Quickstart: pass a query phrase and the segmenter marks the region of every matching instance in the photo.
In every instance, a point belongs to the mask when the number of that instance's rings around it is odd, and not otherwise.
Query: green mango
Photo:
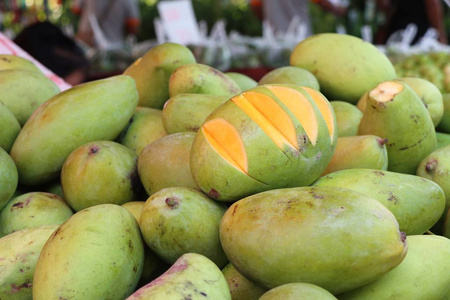
[[[241,92],[240,87],[230,78],[220,71],[210,66],[197,63],[193,63],[189,64],[186,64],[177,68],[170,77],[169,84],[169,94],[171,98],[179,94],[193,93],[196,94],[205,94],[219,96],[224,96],[229,98]]]
[[[152,48],[148,51],[125,70],[123,74],[131,76],[135,80],[138,93],[139,93],[139,106],[161,109],[166,101],[169,99],[169,79],[174,70],[183,65],[191,63],[195,63],[195,58],[191,51],[186,47],[182,45],[174,43],[164,43]]]
[[[263,76],[258,82],[259,85],[272,84],[291,84],[300,86],[304,86],[312,88],[316,90],[320,90],[320,86],[318,81],[314,74],[308,70],[303,68],[292,66],[283,66],[270,71]]]
[[[248,76],[241,73],[235,72],[225,72],[224,74],[233,80],[240,88],[243,91],[256,87],[258,84],[256,81]]]
[[[0,54],[0,71],[4,70],[15,69],[19,69],[31,71],[43,74],[42,73],[38,67],[31,61],[27,59],[23,58],[19,56],[7,54]]]
[[[201,300],[206,299],[231,300],[230,292],[228,288],[227,283],[219,268],[210,260],[201,254],[192,253],[188,253],[181,256],[166,272],[156,279],[134,292],[127,300],[142,300],[146,299],[159,300],[177,300],[182,299]]]
[[[2,211],[0,213],[0,236],[4,236],[26,228],[38,227],[44,225],[60,225],[73,215],[73,212],[66,202],[60,197],[54,194],[39,192],[31,192],[19,196],[9,201]]]
[[[139,177],[148,195],[151,195],[162,189],[170,187],[185,187],[198,189],[190,170],[190,159],[191,147],[196,133],[190,132],[179,132],[181,133],[170,134],[161,138],[146,146],[138,157],[138,171]]]
[[[20,125],[13,113],[0,101],[0,129],[1,127],[0,136],[0,147],[4,150],[9,153],[15,140],[21,129]]]
[[[390,271],[402,261],[407,251],[406,236],[399,231],[398,224],[393,214],[382,204],[367,196],[348,189],[333,187],[299,187],[267,191],[244,198],[232,204],[223,217],[220,226],[220,239],[224,250],[229,260],[242,275],[264,288],[273,288],[290,282],[305,282],[317,285],[334,294],[341,293],[364,285]]]
[[[355,104],[360,97],[368,90],[372,88],[380,82],[397,78],[394,67],[386,55],[377,49],[373,44],[366,42],[359,38],[349,35],[333,33],[323,33],[314,35],[305,39],[295,46],[291,54],[290,59],[290,65],[303,68],[308,70],[314,74],[320,85],[321,91],[328,99],[337,99]]]
[[[443,94],[443,98],[444,112],[443,116],[441,120],[441,121],[436,128],[438,131],[446,133],[450,133],[450,93],[445,93],[447,94]]]
[[[337,129],[338,133],[338,137],[353,136],[357,135],[359,125],[362,118],[363,114],[356,106],[350,103],[342,101],[329,101],[332,107],[336,116]]]
[[[445,203],[445,196],[441,187],[437,184],[430,180],[413,175],[370,169],[349,169],[335,172],[322,177],[313,184],[313,186],[330,186],[350,189],[370,197],[378,201],[390,210],[396,218],[400,226],[400,230],[408,235],[421,234],[430,229],[439,219],[444,211]]]
[[[450,240],[441,236],[427,235],[415,235],[413,236],[408,236],[408,252],[404,260],[394,269],[380,278],[352,291],[342,294],[338,296],[340,300],[357,300],[361,299],[368,300],[377,300],[381,299],[386,300],[443,300],[450,291]]]
[[[448,145],[450,145],[450,134],[438,132],[436,132],[437,145],[437,149],[442,148]]]
[[[166,129],[164,128],[161,110],[145,107],[137,107],[127,127],[122,132],[118,140],[120,143],[134,151],[134,152],[138,157],[145,147],[145,146],[162,137],[167,135]]]
[[[0,148],[0,210],[2,210],[14,194],[18,185],[18,172],[15,164],[13,160],[6,151]]]
[[[30,228],[21,230],[0,238],[0,268],[1,272],[0,283],[0,299],[17,300],[32,299],[33,276],[35,271],[36,264],[42,249],[44,245],[53,232],[58,228],[58,225],[46,225],[38,227]]]
[[[76,211],[95,205],[109,203],[120,205],[129,201],[136,200],[142,189],[137,170],[137,155],[130,149],[116,142],[110,141],[95,141],[83,145],[72,151],[65,161],[62,168],[61,175],[61,181],[64,197],[68,204]]]
[[[24,185],[37,185],[47,183],[58,177],[64,162],[71,152],[80,146],[91,141],[104,140],[114,140],[128,123],[137,105],[138,97],[134,81],[130,76],[119,75],[108,78],[81,84],[59,94],[40,106],[20,132],[11,150],[10,154],[17,166],[20,183]]]
[[[267,290],[263,288],[258,286],[246,278],[236,270],[236,269],[230,262],[221,270],[228,284],[230,291],[232,300],[258,300]]]
[[[324,289],[316,285],[305,283],[295,282],[297,283],[288,283],[277,287],[270,290],[263,295],[259,300],[296,300],[300,299],[321,300],[338,300],[331,293]]]
[[[46,299],[124,299],[134,291],[142,271],[144,256],[144,249],[139,227],[132,214],[120,206],[113,204],[102,204],[90,207],[76,213],[58,228],[50,237],[43,248],[35,269],[33,280],[33,300]]]
[[[429,114],[422,102],[417,95],[407,84],[397,81],[387,81],[381,83],[369,92],[367,105],[360,123],[358,133],[360,135],[366,135],[370,134],[378,136],[388,140],[386,144],[388,155],[388,171],[411,174],[415,174],[418,165],[425,157],[436,149],[437,145],[436,136],[434,126]]]
[[[169,134],[180,132],[197,132],[200,127],[209,114],[223,103],[228,100],[228,97],[202,94],[179,94],[169,99],[165,104],[162,113],[162,121],[166,130]]]

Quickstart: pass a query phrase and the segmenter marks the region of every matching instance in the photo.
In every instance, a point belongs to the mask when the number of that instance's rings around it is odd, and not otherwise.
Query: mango
[[[188,253],[183,255],[162,275],[133,293],[127,300],[142,300],[146,299],[159,300],[174,300],[185,299],[198,300],[205,299],[230,300],[231,298],[227,283],[219,268],[210,260],[201,254],[192,253]]]
[[[290,60],[290,65],[306,69],[313,73],[320,85],[321,92],[329,99],[337,99],[355,104],[360,97],[368,90],[372,88],[377,84],[383,81],[394,79],[397,77],[394,67],[388,58],[372,44],[364,41],[360,38],[349,35],[333,33],[323,33],[314,35],[305,39],[298,43],[291,53]]]
[[[21,129],[20,125],[13,113],[0,101],[0,128],[2,128],[0,135],[0,147],[4,150],[9,153],[15,140]]]
[[[236,72],[225,72],[224,74],[230,78],[238,85],[242,92],[252,88],[256,87],[258,84],[255,80],[244,74]]]
[[[353,136],[357,135],[358,129],[361,119],[363,115],[361,111],[354,105],[347,102],[341,101],[329,101],[334,111],[336,118],[338,137]]]
[[[134,81],[130,76],[119,75],[104,79],[90,82],[76,86],[57,95],[40,106],[20,132],[11,150],[10,154],[17,166],[20,183],[24,185],[37,185],[47,183],[59,177],[63,163],[72,151],[86,143],[99,140],[114,140],[119,135],[130,119],[136,107],[138,98]]]
[[[396,81],[386,81],[381,83],[369,92],[367,105],[360,123],[358,134],[363,135],[372,134],[389,140],[386,144],[388,155],[388,171],[410,174],[415,174],[418,165],[425,157],[436,149],[437,144],[434,126],[430,116],[422,102],[417,95],[409,86],[402,82]]]
[[[169,98],[169,79],[174,70],[185,64],[195,63],[195,58],[191,51],[186,47],[182,45],[174,43],[165,43],[154,47],[148,51],[125,70],[123,74],[131,76],[135,81],[139,97],[138,105],[151,108],[162,109],[163,105]]]
[[[121,206],[129,211],[135,218],[138,223],[145,203],[144,201],[130,201],[121,205]]]
[[[161,110],[145,107],[137,107],[127,127],[122,132],[118,141],[125,146],[133,150],[138,157],[145,147],[145,146],[162,137],[167,135],[166,129],[164,128]]]
[[[324,289],[316,285],[311,284],[307,283],[288,283],[277,287],[270,290],[263,295],[258,300],[295,300],[299,299],[312,300],[338,300],[331,293]]]
[[[320,86],[318,81],[314,74],[306,69],[298,67],[292,66],[283,66],[270,71],[263,76],[258,82],[259,85],[272,84],[290,84],[309,87],[316,90],[320,90]]]
[[[413,175],[370,169],[350,169],[335,172],[322,177],[313,184],[315,186],[330,186],[350,189],[370,197],[378,201],[390,210],[394,215],[399,223],[400,229],[408,235],[421,234],[427,231],[438,221],[444,210],[445,204],[445,196],[441,187],[437,184],[430,180]]]
[[[39,73],[42,73],[38,67],[31,61],[22,57],[14,55],[6,54],[0,54],[0,71],[4,70],[15,69],[19,69],[31,71]]]
[[[26,228],[37,227],[44,225],[60,225],[74,214],[68,204],[60,197],[54,194],[39,192],[31,192],[19,196],[9,201],[2,211],[0,213],[0,236],[4,236]]]
[[[337,187],[299,187],[271,190],[250,196],[233,203],[222,218],[220,229],[220,237],[223,248],[229,260],[241,274],[253,282],[268,289],[292,282],[304,282],[317,285],[334,294],[340,293],[357,288],[383,275],[398,265],[403,259],[407,251],[406,236],[399,231],[398,224],[393,214],[383,205],[374,199],[351,190]]]
[[[446,133],[450,133],[450,93],[445,93],[447,94],[443,94],[443,98],[444,112],[441,121],[436,128],[438,131]]]
[[[335,117],[332,109],[326,98],[319,92],[310,88],[291,85],[265,85],[247,91],[232,98],[213,111],[205,121],[195,137],[191,152],[191,170],[195,181],[202,191],[215,200],[224,201],[234,201],[246,196],[269,189],[309,185],[324,171],[334,152],[337,136]]]
[[[388,159],[387,150],[385,145],[387,140],[381,138],[373,135],[364,135],[360,136],[338,137],[337,144],[333,157],[322,175],[325,175],[340,170],[360,168],[371,169],[387,170],[388,166]]]
[[[169,134],[180,132],[197,132],[208,115],[219,106],[223,103],[228,100],[228,97],[199,94],[180,94],[171,98],[166,102],[162,111],[162,120],[164,127]]]
[[[6,151],[0,148],[0,210],[2,210],[11,198],[15,192],[18,185],[18,172],[13,160]]]
[[[32,299],[32,295],[33,277],[39,256],[44,245],[53,232],[58,228],[58,225],[46,225],[37,227],[24,229],[0,238],[0,268],[1,272],[0,281],[0,299],[17,300]]]
[[[179,67],[171,74],[169,81],[169,94],[171,98],[179,94],[192,93],[204,94],[227,97],[229,98],[241,92],[240,87],[233,80],[217,69],[207,65],[196,63],[191,63]]]
[[[448,145],[450,145],[450,134],[438,132],[436,132],[437,145],[437,149],[444,147]]]
[[[171,134],[157,140],[146,146],[139,156],[138,161],[138,171],[139,177],[148,195],[151,195],[162,189],[170,187],[185,187],[198,189],[190,170],[190,159],[191,147],[196,133],[190,132],[181,132],[179,133]]]
[[[267,290],[263,288],[258,286],[246,278],[236,270],[236,269],[230,262],[221,270],[227,282],[229,287],[232,300],[258,300]]]
[[[102,204],[87,208],[76,213],[58,228],[50,237],[44,246],[38,259],[33,279],[33,299],[124,299],[133,292],[141,275],[144,257],[143,243],[137,223],[132,214],[120,206],[113,204]]]
[[[207,257],[216,264],[219,268],[223,268],[228,262],[221,245],[219,238],[219,227],[220,221],[227,208],[223,204],[215,202],[202,193],[193,189],[182,187],[173,187],[160,190],[149,197],[144,206],[140,218],[139,223],[142,234],[146,243],[150,248],[154,252],[165,261],[172,264],[182,255],[186,253],[196,253],[201,254]]]
[[[448,210],[445,219],[443,231],[443,236],[444,236],[450,239],[450,210]],[[450,292],[449,295],[450,297]]]
[[[443,299],[450,293],[450,240],[441,236],[427,235],[416,235],[412,236],[408,236],[408,252],[405,258],[397,267],[378,279],[352,291],[342,294],[338,296],[340,300],[360,299],[371,300],[387,299],[398,300],[438,300]]]
[[[76,211],[95,205],[109,203],[120,205],[129,201],[136,200],[142,189],[137,170],[137,155],[130,149],[116,142],[110,141],[96,141],[82,145],[69,154],[63,165],[61,173],[61,182],[65,200]]]

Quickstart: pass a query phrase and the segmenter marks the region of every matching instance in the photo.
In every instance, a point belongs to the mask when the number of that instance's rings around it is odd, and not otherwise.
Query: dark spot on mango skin
[[[378,176],[385,176],[385,173],[381,171],[374,171],[374,174]]]
[[[22,202],[18,202],[14,204],[13,204],[11,208],[11,212],[14,208],[18,208],[19,209],[24,207],[24,203]]]
[[[402,243],[406,243],[405,242],[407,238],[406,233],[402,232],[400,232],[400,236]]]
[[[220,195],[215,189],[211,189],[208,194],[209,197],[213,199],[217,199],[216,200],[220,197]]]
[[[21,291],[21,289],[26,288],[30,288],[32,287],[32,283],[28,282],[26,282],[18,286],[15,284],[11,284],[11,293],[13,294],[17,293]]]
[[[177,197],[169,197],[165,199],[165,201],[166,205],[171,209],[175,209],[178,208],[180,201]]]
[[[437,164],[438,166],[438,161],[434,159],[432,159],[428,161],[425,166],[425,171],[429,174],[434,174],[436,170]]]
[[[89,149],[89,155],[95,155],[100,151],[100,147],[97,145],[92,145]]]

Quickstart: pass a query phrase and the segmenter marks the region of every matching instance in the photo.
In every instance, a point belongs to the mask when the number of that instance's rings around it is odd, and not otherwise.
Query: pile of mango
[[[0,55],[0,299],[163,299],[247,299],[367,299],[450,300],[450,97],[441,93],[436,85],[424,78],[400,78],[389,59],[374,46],[355,37],[338,34],[319,34],[303,40],[292,50],[290,65],[275,69],[257,81],[238,73],[225,73],[207,65],[197,63],[191,51],[182,45],[167,43],[152,48],[120,75],[82,84],[61,92],[31,62],[12,56]]]

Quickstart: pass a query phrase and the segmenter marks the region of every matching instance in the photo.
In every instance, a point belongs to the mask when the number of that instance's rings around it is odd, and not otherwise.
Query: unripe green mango
[[[388,155],[388,171],[411,174],[415,174],[418,165],[425,157],[436,149],[437,144],[434,126],[429,114],[422,102],[417,95],[407,84],[397,81],[387,81],[381,83],[369,92],[367,105],[360,123],[358,133],[360,135],[365,135],[372,134],[387,139],[388,143],[386,144]]]
[[[174,70],[183,65],[191,63],[195,63],[195,58],[191,51],[186,47],[182,45],[174,43],[165,43],[152,48],[137,60],[124,71],[124,75],[128,75],[134,78],[139,96],[139,106],[161,109],[166,101],[169,99],[169,79]]]
[[[223,300],[231,300],[230,292],[228,288],[227,283],[219,268],[210,260],[202,255],[194,253],[188,253],[183,255],[173,264],[171,268],[159,277],[133,293],[127,300],[142,300],[146,299],[159,300],[177,300],[181,299],[202,300],[206,299]]]
[[[290,84],[309,87],[320,91],[320,86],[318,81],[314,74],[306,69],[298,67],[292,66],[283,66],[285,67],[280,67],[273,70],[264,75],[258,82],[259,85],[270,84]]]
[[[243,91],[256,87],[258,84],[256,81],[248,76],[241,73],[235,72],[225,72],[224,74],[233,80],[240,88]]]
[[[0,210],[2,210],[14,194],[18,185],[18,172],[13,160],[6,151],[0,148]]]
[[[438,131],[446,133],[450,133],[450,93],[443,94],[444,113],[442,118],[441,121],[436,128]]]
[[[290,65],[307,69],[314,74],[320,85],[321,91],[328,99],[337,99],[355,104],[360,97],[368,90],[372,88],[380,82],[393,79],[397,77],[393,65],[386,56],[372,44],[354,36],[332,33],[323,33],[309,37],[299,43],[293,50],[290,57]]]
[[[20,132],[14,144],[10,153],[17,166],[20,183],[26,185],[37,185],[47,183],[56,178],[60,175],[60,171],[65,160],[73,150],[86,143],[99,140],[114,140],[119,135],[130,119],[137,105],[138,97],[134,81],[130,76],[119,75],[112,77],[90,82],[76,86],[57,95],[40,106]]]
[[[268,291],[258,300],[296,300],[300,299],[309,300],[338,300],[331,293],[324,289],[316,285],[305,283],[295,282],[297,283],[289,283],[279,286]]]
[[[230,262],[221,270],[227,282],[229,287],[232,300],[258,300],[267,290],[263,288],[258,286],[246,278],[236,270],[236,269]]]
[[[15,140],[21,129],[20,125],[13,113],[0,101],[0,129],[1,127],[0,136],[0,147],[4,150],[9,153]]]
[[[384,170],[387,170],[388,166],[388,159],[387,150],[385,144],[388,141],[373,135],[364,135],[360,136],[338,137],[337,144],[333,157],[322,175],[325,175],[340,170],[360,168]]]
[[[119,138],[120,143],[134,151],[138,157],[145,147],[145,146],[158,139],[168,134],[167,133],[164,127],[162,117],[162,112],[161,110],[145,107],[137,107],[130,121],[128,126],[124,129]]]
[[[427,235],[416,235],[412,236],[408,236],[408,252],[404,260],[394,269],[378,279],[350,292],[342,294],[338,296],[340,300],[360,299],[369,300],[377,300],[381,299],[386,300],[443,300],[450,291],[450,240],[441,236]]]
[[[181,66],[174,71],[170,77],[169,84],[169,94],[171,98],[179,94],[192,93],[213,95],[220,96],[231,97],[241,92],[240,87],[230,78],[220,71],[207,65],[196,63],[192,63]]]
[[[436,132],[437,145],[437,149],[444,147],[448,145],[450,145],[450,134],[438,132]]]
[[[58,225],[45,225],[39,227],[29,228],[21,230],[0,238],[0,268],[1,272],[0,281],[0,299],[17,300],[32,299],[32,295],[33,277],[39,256],[44,245],[53,232],[58,228]]]
[[[172,134],[163,137],[146,146],[138,157],[138,171],[139,177],[148,195],[151,195],[162,189],[170,187],[185,187],[198,189],[190,170],[190,158],[191,148],[195,135],[193,132],[182,132],[178,133]]]
[[[366,195],[378,201],[389,209],[394,215],[399,223],[400,229],[408,235],[421,234],[427,231],[438,221],[444,210],[445,204],[445,196],[441,187],[437,184],[430,180],[413,175],[378,170],[366,169],[350,169],[335,172],[322,177],[313,184],[315,186],[330,186],[350,189]]]
[[[363,113],[354,105],[350,103],[342,101],[330,101],[330,103],[333,108],[334,112],[336,116],[336,120],[338,133],[338,137],[353,136],[357,136],[358,129]]]
[[[200,127],[210,113],[230,98],[227,97],[202,94],[178,94],[167,101],[164,106],[162,113],[162,121],[166,130],[170,134],[181,132],[197,132]]]
[[[44,225],[60,225],[73,215],[73,212],[67,203],[60,197],[54,194],[39,192],[31,192],[19,196],[9,201],[2,211],[0,213],[0,236],[4,236],[16,231],[18,231],[26,228],[37,227]]]
[[[76,213],[58,228],[50,237],[43,248],[35,269],[33,287],[33,299],[37,300],[44,299],[124,299],[133,292],[141,275],[144,257],[143,243],[138,225],[132,214],[120,206],[112,204],[103,204],[87,208]]]
[[[229,260],[242,275],[261,286],[271,288],[293,282],[305,282],[315,284],[335,294],[347,291],[366,284],[391,270],[403,260],[407,250],[406,236],[399,231],[397,222],[393,214],[384,206],[374,199],[351,190],[335,187],[301,187],[295,188],[272,190],[250,196],[236,202],[230,206],[222,219],[220,227],[220,236],[223,248]]]
[[[27,59],[23,58],[19,56],[7,54],[1,54],[0,57],[0,71],[2,70],[15,69],[20,69],[37,72],[38,73],[42,73],[38,67],[31,61]]]

